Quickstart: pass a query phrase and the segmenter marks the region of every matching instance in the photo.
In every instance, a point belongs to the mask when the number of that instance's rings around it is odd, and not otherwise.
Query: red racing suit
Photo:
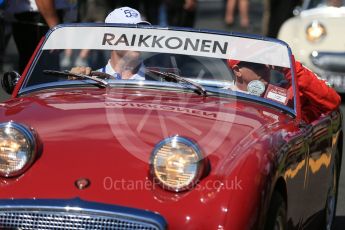
[[[297,83],[299,90],[301,106],[302,119],[308,123],[309,123],[320,117],[321,114],[327,113],[338,108],[341,102],[341,98],[334,89],[327,85],[325,81],[317,77],[312,71],[305,67],[299,62],[295,60],[295,67]],[[289,74],[291,80],[291,73],[286,73],[286,76],[289,80]]]

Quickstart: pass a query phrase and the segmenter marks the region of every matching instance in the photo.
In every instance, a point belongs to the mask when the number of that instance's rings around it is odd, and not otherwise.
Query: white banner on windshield
[[[168,29],[140,28],[106,27],[62,27],[53,31],[48,38],[42,49],[44,50],[67,49],[113,50],[128,50],[148,52],[167,53],[191,55],[227,59],[233,59],[245,61],[286,67],[290,67],[290,61],[287,46],[278,42],[266,41],[255,39],[238,37],[227,35],[220,35],[195,32],[167,30]]]

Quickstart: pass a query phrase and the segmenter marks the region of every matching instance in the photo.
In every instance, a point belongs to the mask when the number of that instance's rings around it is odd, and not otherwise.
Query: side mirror
[[[16,72],[14,71],[10,71],[12,72],[5,72],[1,80],[1,83],[3,90],[9,94],[13,94],[12,93],[15,87],[21,76]]]

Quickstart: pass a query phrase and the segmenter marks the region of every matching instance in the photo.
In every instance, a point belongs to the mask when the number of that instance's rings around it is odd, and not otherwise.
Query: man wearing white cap
[[[111,56],[106,66],[96,71],[106,73],[111,75],[117,79],[125,79],[144,80],[145,68],[142,62],[141,57],[141,53],[137,51],[117,50],[111,51]],[[124,24],[141,24],[150,25],[150,23],[142,20],[140,13],[136,10],[132,8],[128,7],[122,7],[116,9],[109,14],[105,19],[105,23]],[[74,67],[70,72],[82,74],[90,75],[92,71],[90,67]]]
[[[141,15],[137,10],[129,7],[122,7],[116,9],[110,13],[108,15],[105,20],[105,23],[109,23],[126,24],[139,24],[150,25],[150,23],[142,20]]]

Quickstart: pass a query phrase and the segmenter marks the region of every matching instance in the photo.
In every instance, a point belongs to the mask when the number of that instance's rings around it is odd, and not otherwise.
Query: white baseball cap
[[[114,10],[110,13],[108,15],[105,20],[105,23],[111,23],[130,24],[145,24],[150,25],[150,23],[142,20],[141,15],[138,11],[132,8],[128,7],[122,7]]]

